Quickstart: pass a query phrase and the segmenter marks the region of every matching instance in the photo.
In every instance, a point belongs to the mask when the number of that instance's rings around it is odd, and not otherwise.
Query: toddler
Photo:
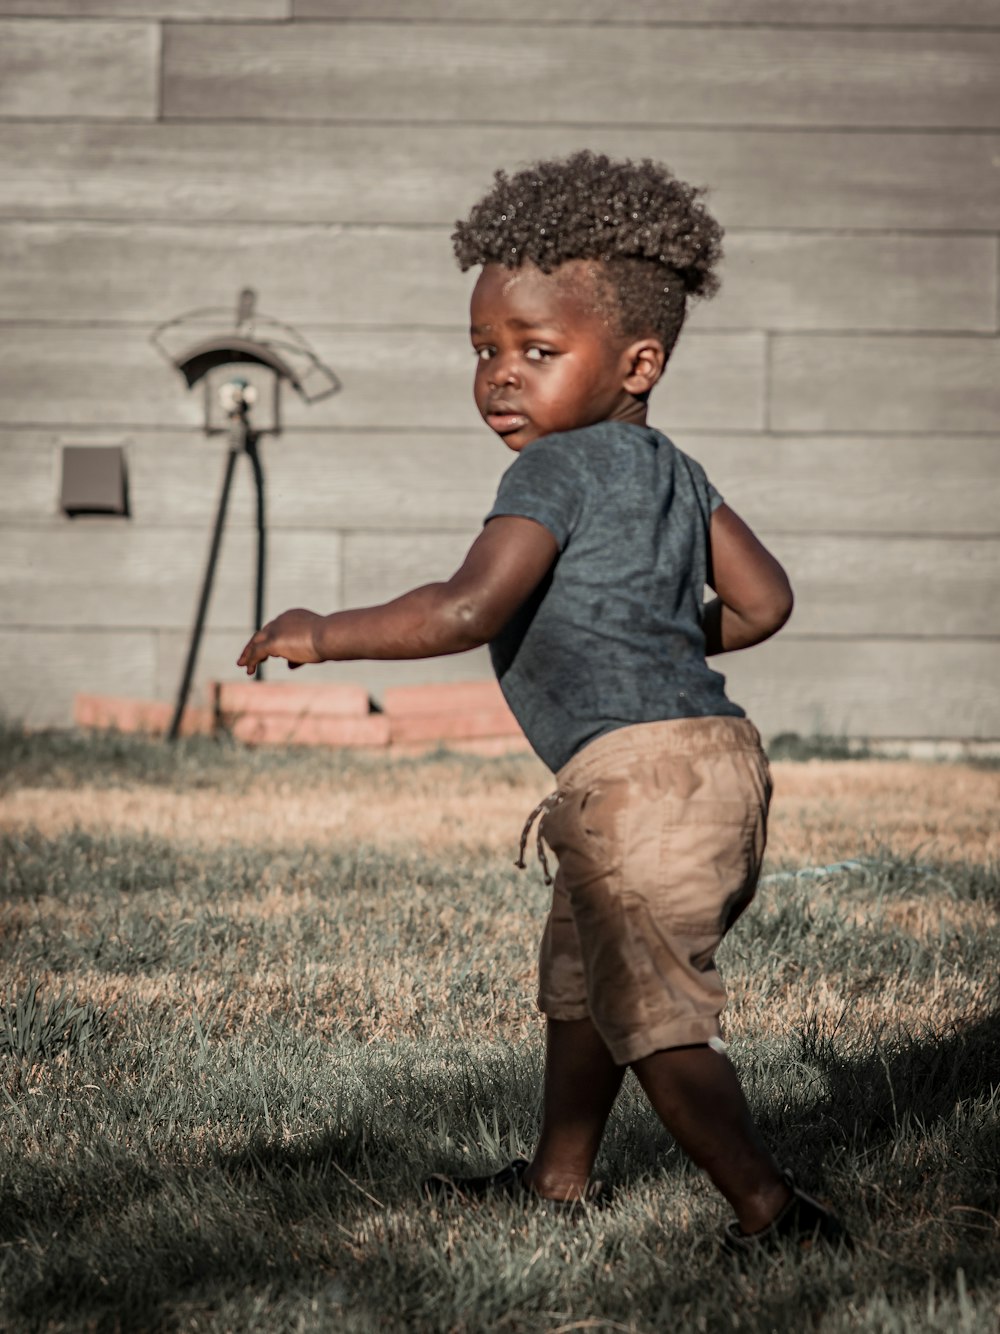
[[[476,403],[487,424],[515,455],[482,531],[453,578],[416,589],[381,606],[322,615],[303,610],[286,611],[253,636],[238,661],[250,673],[269,656],[300,663],[367,658],[406,659],[453,653],[488,644],[501,689],[534,749],[556,775],[556,789],[532,815],[559,863],[540,949],[539,1005],[547,1020],[543,1120],[534,1156],[479,1178],[431,1177],[427,1189],[469,1199],[504,1192],[569,1211],[604,1202],[609,1192],[590,1179],[601,1136],[627,1067],[631,1067],[662,1123],[729,1201],[736,1215],[724,1234],[731,1249],[770,1247],[781,1239],[847,1241],[834,1215],[799,1189],[762,1143],[721,1040],[718,1018],[727,998],[714,960],[718,944],[754,896],[763,853],[771,782],[759,735],[705,658],[758,643],[778,631],[791,612],[793,595],[781,566],[710,484],[702,468],[647,422],[647,403],[669,360],[691,299],[714,293],[722,232],[693,189],[660,165],[579,153],[507,176],[504,172],[453,235],[461,268],[482,267],[470,304]]]

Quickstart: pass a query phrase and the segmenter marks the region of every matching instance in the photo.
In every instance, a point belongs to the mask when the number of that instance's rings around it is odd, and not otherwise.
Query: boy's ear
[[[633,342],[625,351],[624,356],[627,372],[623,384],[623,389],[637,397],[643,397],[649,394],[663,374],[666,362],[666,355],[661,341],[653,336],[647,336]]]

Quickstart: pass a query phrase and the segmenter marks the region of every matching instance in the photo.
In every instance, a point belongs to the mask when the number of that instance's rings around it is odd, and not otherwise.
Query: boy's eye
[[[495,352],[495,348],[488,346],[484,346],[476,348],[472,348],[478,361],[486,361],[492,358]]]
[[[525,354],[528,359],[539,361],[545,360],[555,355],[554,350],[544,347],[532,346],[527,349]]]

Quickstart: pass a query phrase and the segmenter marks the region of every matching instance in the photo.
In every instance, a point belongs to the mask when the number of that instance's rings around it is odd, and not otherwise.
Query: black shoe
[[[525,1203],[537,1204],[544,1211],[566,1216],[581,1216],[590,1208],[603,1208],[609,1204],[613,1193],[611,1188],[602,1182],[589,1182],[583,1196],[564,1200],[547,1198],[534,1191],[523,1179],[523,1174],[529,1165],[527,1160],[519,1158],[495,1173],[476,1177],[454,1177],[444,1174],[432,1174],[421,1183],[424,1196],[434,1200],[449,1199],[461,1202],[471,1202],[498,1197],[506,1197]]]
[[[801,1252],[808,1252],[820,1243],[831,1248],[853,1249],[853,1243],[849,1233],[829,1209],[797,1187],[790,1171],[781,1173],[794,1194],[767,1227],[752,1233],[744,1233],[735,1221],[728,1224],[724,1230],[723,1241],[725,1249],[741,1255],[769,1253],[778,1250],[783,1243],[794,1242]]]

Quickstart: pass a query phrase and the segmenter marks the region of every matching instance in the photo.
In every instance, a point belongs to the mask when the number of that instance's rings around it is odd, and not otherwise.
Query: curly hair
[[[720,285],[714,270],[722,255],[722,228],[698,199],[705,192],[678,179],[668,168],[653,161],[616,160],[584,150],[563,159],[541,161],[511,176],[498,169],[493,188],[474,206],[466,220],[457,222],[452,238],[456,257],[463,271],[480,264],[500,264],[513,269],[529,261],[548,274],[571,260],[593,260],[603,264],[603,291],[594,290],[602,314],[614,317],[619,332],[626,337],[656,334],[669,355],[684,322],[688,297],[711,297]]]

